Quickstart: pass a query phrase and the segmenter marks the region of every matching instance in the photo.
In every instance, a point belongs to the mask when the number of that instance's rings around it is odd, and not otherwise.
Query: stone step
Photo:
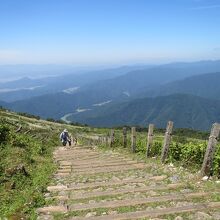
[[[144,164],[145,165],[140,164],[142,165],[125,166],[119,167],[121,168],[117,167],[114,167],[106,169],[106,168],[93,169],[89,170],[88,169],[86,170],[79,170],[75,172],[72,172],[73,175],[70,176],[86,175],[92,175],[102,173],[120,172],[124,171],[145,169],[145,168],[149,167],[151,167]]]
[[[126,161],[124,162],[120,160],[121,161],[113,162],[105,161],[94,164],[95,163],[91,164],[75,164],[74,163],[73,168],[83,168],[87,169],[92,168],[101,167],[116,166],[125,165],[138,164],[138,162],[134,161],[128,161],[128,162]]]
[[[133,168],[139,167],[141,168],[146,166],[146,164],[142,163],[131,163],[131,164],[111,165],[107,166],[103,165],[103,166],[92,167],[92,165],[89,167],[72,167],[72,171],[75,172],[85,172],[85,171],[87,172],[94,171],[102,169],[112,169],[116,168],[120,169],[126,167],[132,167],[130,168],[135,167]]]
[[[38,208],[37,211],[38,214],[43,214],[58,213],[66,213],[68,211],[67,207],[63,206],[47,206],[49,207]]]
[[[120,214],[116,214],[100,216],[89,217],[85,219],[92,220],[130,220],[135,219],[152,218],[156,218],[164,215],[177,214],[186,213],[191,212],[208,210],[219,209],[220,207],[220,202],[208,202],[206,203],[200,203],[192,205],[187,206],[175,207],[171,207],[167,208],[150,210],[133,212],[129,212]],[[70,219],[73,220],[83,220],[86,218],[84,217],[74,217]]]
[[[133,160],[122,157],[113,157],[109,158],[97,156],[90,156],[92,157],[87,157],[74,159],[70,157],[71,158],[67,157],[59,158],[55,159],[58,163],[62,161],[76,162],[74,163],[78,164],[83,163],[95,162],[99,161],[105,163],[107,161],[113,161],[111,160],[118,161],[131,161]]]
[[[93,156],[84,158],[80,157],[72,159],[73,162],[76,161],[79,163],[81,161],[85,163],[85,160],[92,161],[96,162],[95,161],[97,160],[106,161],[116,160],[119,161],[123,160],[127,161],[127,160],[131,161],[133,160],[125,157],[119,156],[118,157],[112,156],[108,157],[110,156],[104,156],[98,155],[100,156]]]
[[[88,152],[92,152],[95,150],[89,149],[75,148],[66,148],[64,149],[59,149],[54,152],[55,155],[60,153],[71,152],[82,152],[83,153]]]
[[[95,209],[102,208],[116,208],[129,206],[133,206],[151,203],[160,202],[175,201],[182,200],[186,200],[195,198],[199,198],[210,195],[210,193],[199,192],[199,193],[176,194],[160,196],[151,197],[142,199],[130,199],[113,201],[109,201],[86,204],[73,204],[69,206],[69,210],[72,211],[78,211]]]
[[[54,174],[54,177],[65,177],[70,175],[70,173],[61,172],[57,172],[59,173]]]
[[[104,196],[114,196],[122,194],[128,194],[139,192],[145,192],[153,190],[165,190],[176,189],[184,186],[184,185],[180,183],[181,184],[171,184],[160,186],[152,186],[142,187],[123,189],[116,189],[109,191],[88,192],[78,194],[76,193],[74,194],[73,192],[70,196],[70,199],[74,200],[77,199],[84,199],[97,197]],[[65,191],[71,191],[71,188],[66,188]]]
[[[64,149],[67,150],[92,150],[90,149],[94,150],[94,147],[90,146],[87,146],[83,145],[85,146],[81,145],[76,145],[74,146],[67,146],[65,147],[61,146],[57,148],[57,151]]]
[[[73,169],[59,169],[58,168],[57,173],[66,173],[70,174],[72,170]]]
[[[95,158],[100,157],[100,155],[96,153],[91,153],[87,154],[83,155],[85,154],[80,155],[82,154],[72,155],[67,154],[69,155],[58,155],[60,156],[56,158],[58,159],[61,159],[70,158],[74,160],[74,159],[78,159],[91,158]]]
[[[64,160],[69,159],[73,160],[77,160],[81,159],[79,160],[91,159],[100,158],[100,155],[98,154],[88,154],[84,155],[79,155],[75,156],[67,155],[59,155],[59,157],[55,158],[55,159],[59,161],[59,160],[63,160],[64,158]]]
[[[63,165],[65,166],[61,165],[59,167],[60,170],[64,169],[65,170],[69,170],[67,169],[72,170],[72,166],[67,165],[69,166],[67,166]]]
[[[93,146],[89,146],[88,144],[88,146],[84,145],[75,145],[77,146],[72,146],[69,148],[73,149],[77,149],[82,150],[80,149],[84,150],[88,150],[93,149],[95,148]]]
[[[92,165],[102,164],[109,163],[117,163],[126,162],[130,162],[134,161],[134,160],[122,158],[121,159],[115,158],[108,159],[106,158],[102,158],[98,159],[94,160],[95,159],[89,160],[82,160],[84,161],[76,160],[72,160],[71,163],[75,166],[83,166],[83,165],[85,166],[89,164]],[[137,162],[136,160],[135,162]]]
[[[67,189],[67,186],[65,185],[57,185],[53,186],[48,186],[47,189],[49,192],[61,191]]]
[[[62,166],[71,166],[72,164],[72,162],[68,161],[63,160],[65,161],[61,161],[58,163]]]
[[[99,156],[101,155],[97,152],[89,151],[91,152],[80,152],[82,153],[66,151],[65,153],[60,153],[56,155],[53,156],[56,158],[62,158],[66,157],[71,158],[81,157],[94,156]]]
[[[68,190],[79,190],[89,188],[105,187],[112,186],[122,185],[132,183],[143,183],[149,181],[161,181],[167,178],[166,174],[161,176],[154,176],[146,178],[136,179],[121,180],[117,181],[105,182],[87,183],[74,185],[69,186]]]
[[[100,152],[94,149],[73,149],[75,148],[72,149],[68,148],[70,149],[65,149],[61,150],[63,149],[59,150],[59,149],[53,153],[54,155],[65,154],[68,152],[72,152],[71,153],[73,152],[82,153],[86,154],[84,153],[97,152],[95,153]]]

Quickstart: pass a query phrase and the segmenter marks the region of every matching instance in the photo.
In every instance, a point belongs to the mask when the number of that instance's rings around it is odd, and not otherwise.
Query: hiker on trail
[[[67,141],[69,144],[70,147],[71,145],[71,137],[68,132],[67,129],[64,129],[62,133],[60,135],[60,139],[64,147],[65,145],[66,147]]]

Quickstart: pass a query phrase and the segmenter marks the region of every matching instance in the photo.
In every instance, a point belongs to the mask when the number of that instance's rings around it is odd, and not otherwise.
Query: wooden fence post
[[[149,124],[148,133],[147,141],[146,156],[147,158],[149,156],[153,142],[153,135],[154,125],[153,124]]]
[[[173,126],[173,122],[171,121],[170,120],[167,124],[166,132],[165,134],[163,146],[161,158],[162,163],[164,163],[168,155],[169,148],[171,141]]]
[[[132,127],[131,132],[131,149],[134,154],[136,150],[136,127]]]
[[[110,147],[113,147],[115,136],[114,129],[111,129],[110,143]]]
[[[125,127],[123,127],[123,145],[125,149],[127,146],[127,128]]]
[[[213,162],[214,154],[217,143],[218,137],[219,137],[220,129],[220,124],[216,123],[215,122],[212,126],[212,127],[210,135],[208,144],[204,158],[201,171],[201,175],[203,176],[208,175],[206,176],[210,176]]]

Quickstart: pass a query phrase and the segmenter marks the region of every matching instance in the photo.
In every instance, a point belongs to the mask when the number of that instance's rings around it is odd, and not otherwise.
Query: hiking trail
[[[53,202],[48,206],[37,209],[39,220],[62,219],[81,220],[85,219],[92,220],[114,220],[137,219],[173,219],[177,220],[186,219],[220,219],[220,203],[215,198],[220,196],[220,189],[213,186],[212,181],[204,181],[196,175],[186,171],[181,167],[175,167],[171,164],[162,165],[156,159],[152,158],[145,161],[139,160],[127,152],[123,153],[111,150],[101,150],[96,147],[84,146],[79,145],[74,147],[58,147],[54,153],[54,160],[58,165],[58,169],[53,179],[53,185],[48,186],[48,193],[44,196]]]

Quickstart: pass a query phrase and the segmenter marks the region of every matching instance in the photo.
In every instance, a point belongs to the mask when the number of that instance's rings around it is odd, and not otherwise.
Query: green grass
[[[36,208],[46,205],[49,201],[45,200],[44,196],[48,183],[52,184],[52,176],[56,169],[56,165],[54,164],[52,154],[56,146],[60,145],[58,137],[61,131],[66,127],[75,135],[81,132],[83,128],[44,121],[37,118],[26,117],[10,112],[4,110],[0,110],[0,192],[0,218],[6,217],[9,218],[17,218],[36,219]],[[21,124],[22,128],[21,131],[17,132],[16,131]]]
[[[183,129],[174,130],[174,135],[173,135],[169,150],[168,157],[166,161],[168,163],[175,163],[186,168],[189,168],[193,173],[201,169],[208,142],[208,133],[206,132],[194,131],[189,134],[191,130]],[[162,150],[164,135],[160,130],[156,130],[154,134],[153,146],[151,148],[149,158],[152,157],[160,158]],[[136,153],[141,159],[145,159],[146,151],[147,136],[147,132],[140,131],[136,135]],[[215,176],[220,177],[220,143],[218,143],[215,153],[213,163],[213,168],[210,173]],[[118,128],[115,132],[115,141],[113,145],[112,150],[116,149],[120,151],[124,149],[123,144],[122,129],[118,130]],[[127,147],[124,152],[131,152],[130,148],[131,144],[130,136],[131,136],[130,130],[128,130],[127,137]],[[109,149],[109,144],[103,143],[99,143],[100,148],[104,150]],[[104,135],[108,133],[103,133]]]
[[[32,137],[31,134],[24,134],[26,127],[23,132],[16,133],[14,127],[8,124],[6,120],[1,120],[0,125],[0,136],[1,140],[0,149],[0,155],[1,159],[0,164],[0,181],[1,185],[0,190],[0,217],[23,216],[27,216],[32,219],[36,218],[35,208],[45,205],[44,193],[47,185],[50,181],[50,177],[53,173],[55,169],[55,166],[52,160],[52,154],[54,147],[58,144],[53,134],[49,137],[42,131],[36,135],[38,137]],[[3,131],[7,131],[5,135]]]

